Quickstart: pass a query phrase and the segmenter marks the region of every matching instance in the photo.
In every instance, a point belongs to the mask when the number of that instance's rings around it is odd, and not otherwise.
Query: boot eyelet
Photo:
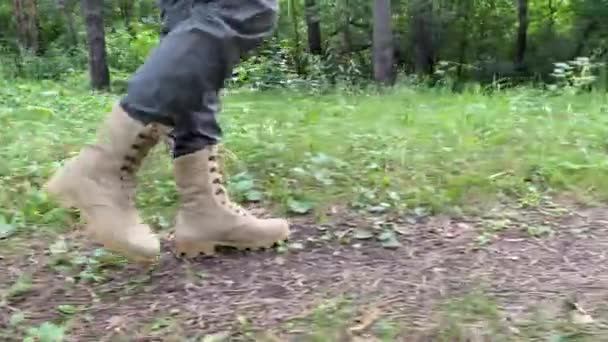
[[[208,170],[212,173],[213,173],[217,172],[217,168],[216,167],[212,167]]]
[[[139,150],[141,147],[141,145],[139,144],[133,144],[132,143],[131,148],[135,150]]]
[[[124,157],[125,161],[133,163],[136,163],[136,158],[133,156],[126,156]]]
[[[220,195],[224,193],[224,190],[220,188],[221,189],[217,189],[215,192],[215,195]]]
[[[213,180],[213,184],[220,184],[221,182],[222,181],[218,178],[216,178]]]

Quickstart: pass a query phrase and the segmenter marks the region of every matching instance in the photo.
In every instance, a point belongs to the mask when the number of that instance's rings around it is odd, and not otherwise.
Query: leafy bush
[[[109,65],[114,69],[127,72],[133,72],[143,63],[150,52],[158,43],[159,39],[157,30],[148,27],[142,24],[134,26],[135,35],[132,35],[124,29],[119,29],[107,35],[106,40],[106,44]]]

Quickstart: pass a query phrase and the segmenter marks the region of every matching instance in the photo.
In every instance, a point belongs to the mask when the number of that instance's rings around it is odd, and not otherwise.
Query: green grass
[[[605,200],[608,196],[608,164],[606,160],[608,119],[608,99],[605,94],[554,95],[531,89],[522,89],[488,95],[470,92],[461,94],[410,88],[398,88],[384,95],[362,94],[310,94],[282,91],[258,93],[234,92],[225,96],[221,120],[225,133],[226,161],[231,183],[230,188],[238,200],[262,200],[278,209],[295,213],[322,212],[329,205],[344,204],[361,209],[383,210],[424,208],[433,211],[469,209],[507,198],[529,205],[543,200],[544,196],[566,192],[578,199]],[[17,81],[0,84],[0,95],[0,235],[11,235],[30,227],[55,230],[70,225],[73,216],[56,206],[40,190],[40,186],[60,164],[61,160],[76,153],[83,144],[92,141],[98,125],[118,97],[110,94],[92,94],[83,78],[62,83]],[[149,219],[161,226],[170,226],[176,195],[169,156],[163,145],[153,153],[142,172],[139,204]]]

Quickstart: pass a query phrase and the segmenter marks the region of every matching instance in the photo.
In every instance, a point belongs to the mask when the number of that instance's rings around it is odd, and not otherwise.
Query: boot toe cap
[[[159,256],[161,249],[160,241],[158,237],[150,231],[150,228],[144,224],[141,224],[127,228],[125,241],[117,249],[126,256],[130,258],[142,260],[151,260],[156,258]]]

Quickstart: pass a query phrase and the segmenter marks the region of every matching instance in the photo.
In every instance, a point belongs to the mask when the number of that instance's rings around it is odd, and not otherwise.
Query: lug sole
[[[265,241],[245,243],[222,241],[202,241],[194,242],[190,240],[184,241],[175,240],[175,244],[176,254],[181,257],[184,257],[189,259],[198,257],[199,255],[214,256],[216,251],[215,249],[220,246],[225,247],[232,247],[241,250],[250,250],[254,251],[272,248],[275,244],[284,241],[288,238],[274,239],[270,241]]]

